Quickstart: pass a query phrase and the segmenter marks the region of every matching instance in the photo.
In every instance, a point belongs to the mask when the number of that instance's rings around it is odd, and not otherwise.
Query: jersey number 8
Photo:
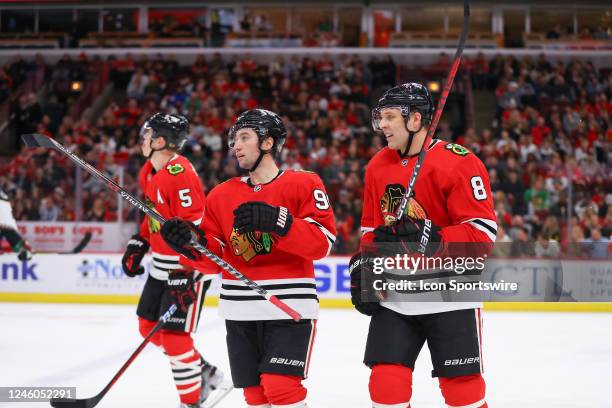
[[[328,197],[326,193],[321,190],[317,189],[315,189],[313,193],[314,195],[316,209],[317,208],[321,210],[326,210],[330,208],[329,198]]]
[[[485,200],[487,197],[487,193],[482,178],[479,176],[474,176],[470,179],[472,190],[473,188],[473,194],[476,200],[481,201],[481,200]]]

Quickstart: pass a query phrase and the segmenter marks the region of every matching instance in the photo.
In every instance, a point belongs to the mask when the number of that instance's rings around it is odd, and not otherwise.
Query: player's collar
[[[411,155],[405,154],[403,156],[400,150],[395,150],[396,154],[397,153],[400,160],[404,160],[408,158],[411,158],[416,157],[419,155],[420,151],[414,154]],[[427,145],[427,150],[431,150],[439,141],[438,139],[434,139],[432,138],[428,146]],[[425,143],[428,140],[426,139]]]
[[[262,186],[267,185],[271,183],[281,176],[284,172],[280,168],[277,174],[274,178],[269,181],[265,183],[255,184],[253,184],[250,178],[251,177],[244,177],[243,180],[244,181],[251,187]]]

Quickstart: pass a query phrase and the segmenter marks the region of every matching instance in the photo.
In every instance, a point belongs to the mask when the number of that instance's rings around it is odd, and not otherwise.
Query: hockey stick
[[[147,335],[136,350],[132,354],[110,381],[98,394],[93,397],[84,399],[72,399],[52,398],[50,401],[51,406],[58,408],[91,408],[95,407],[111,388],[136,358],[148,343],[155,333],[159,331],[163,326],[177,310],[177,306],[173,304],[164,315],[160,317],[159,321]]]
[[[420,151],[414,168],[404,195],[396,213],[397,223],[401,220],[405,214],[406,209],[415,184],[426,155],[426,150],[425,142],[434,136],[437,126],[443,112],[446,101],[451,89],[457,72],[460,65],[463,51],[469,30],[469,19],[470,15],[469,6],[469,0],[464,0],[464,17],[461,35],[452,66],[449,73],[436,108],[435,113]],[[419,247],[424,250],[424,246]]]
[[[166,221],[163,217],[152,209],[146,206],[144,203],[127,192],[114,181],[94,167],[90,164],[86,162],[55,140],[40,134],[24,134],[22,139],[26,146],[35,148],[38,147],[53,148],[58,150],[63,153],[78,166],[87,171],[94,176],[104,181],[108,187],[117,193],[132,205],[163,225]],[[192,240],[191,245],[213,262],[228,272],[237,279],[243,282],[250,288],[283,311],[295,321],[300,321],[301,315],[285,303],[245,276],[228,263],[197,242],[194,237]]]
[[[87,231],[81,240],[72,250],[68,251],[61,252],[43,251],[36,251],[34,250],[33,254],[56,255],[79,254],[89,243],[92,237],[92,233],[89,231]]]

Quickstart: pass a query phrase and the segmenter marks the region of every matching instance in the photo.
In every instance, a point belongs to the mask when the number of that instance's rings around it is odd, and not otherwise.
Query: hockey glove
[[[384,291],[378,291],[374,289],[374,281],[379,280],[383,283],[385,280],[382,274],[378,275],[373,273],[373,261],[372,257],[363,254],[359,252],[352,257],[349,263],[349,271],[351,279],[351,301],[357,311],[365,315],[372,316],[380,307],[380,301],[385,299],[385,295]]]
[[[435,255],[441,247],[442,238],[440,234],[440,227],[434,224],[428,219],[403,218],[398,224],[391,226],[379,226],[374,231],[374,242],[379,243],[400,243],[408,254],[419,253],[425,256],[430,257]]]
[[[277,207],[261,202],[248,202],[242,204],[234,210],[234,222],[233,227],[238,233],[243,234],[250,232],[257,231],[270,233],[274,233],[282,237],[288,233],[293,221],[293,217],[285,207]]]
[[[129,277],[134,277],[138,275],[142,275],[144,272],[144,268],[141,263],[150,246],[148,242],[144,238],[137,234],[132,236],[128,242],[126,250],[122,258],[122,267],[125,274]]]
[[[178,306],[183,313],[187,313],[189,306],[195,302],[197,295],[194,289],[194,272],[178,271],[176,272],[169,273],[167,281],[171,298],[174,304]]]
[[[207,239],[205,237],[205,232],[191,222],[177,218],[173,218],[165,222],[161,229],[161,235],[165,242],[175,251],[192,260],[201,260],[201,253],[194,247],[193,243],[196,242],[205,247],[207,243]]]

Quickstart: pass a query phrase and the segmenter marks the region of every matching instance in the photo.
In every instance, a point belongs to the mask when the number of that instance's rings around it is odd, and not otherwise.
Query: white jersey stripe
[[[468,223],[472,226],[480,231],[484,232],[489,238],[492,242],[496,242],[496,236],[497,226],[496,222],[490,220],[479,218],[475,218],[464,221],[463,223]]]
[[[335,243],[336,237],[336,236],[331,233],[331,232],[318,222],[313,219],[309,217],[303,219],[308,222],[317,226],[323,233],[327,240],[328,245],[328,249],[326,255],[326,256],[330,254],[334,243]]]

